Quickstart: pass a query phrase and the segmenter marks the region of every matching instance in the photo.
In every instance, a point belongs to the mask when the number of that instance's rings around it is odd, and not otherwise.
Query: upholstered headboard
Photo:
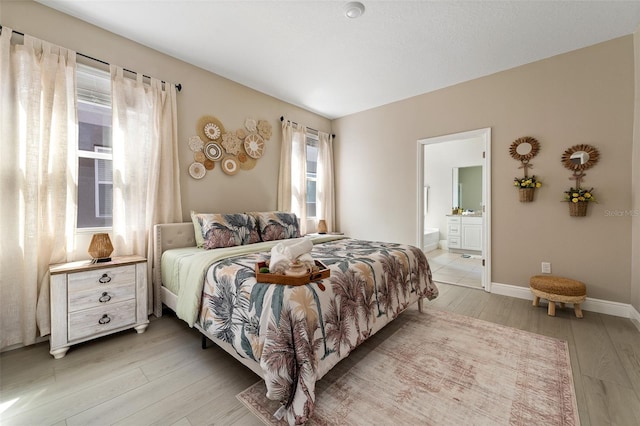
[[[160,265],[163,252],[168,249],[187,247],[194,247],[196,246],[193,222],[189,222],[165,224],[158,224],[154,226],[153,282],[154,292],[154,312],[156,316],[160,316],[162,308],[161,291],[161,287],[162,283]]]

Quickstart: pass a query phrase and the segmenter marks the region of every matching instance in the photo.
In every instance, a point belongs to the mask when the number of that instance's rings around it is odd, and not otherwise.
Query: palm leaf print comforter
[[[430,267],[423,252],[414,246],[347,239],[315,244],[311,255],[330,268],[331,276],[318,283],[296,286],[256,283],[255,263],[269,259],[269,253],[264,252],[224,259],[211,265],[206,274],[198,325],[210,335],[230,344],[240,356],[258,362],[264,372],[268,398],[282,401],[282,408],[278,411],[286,416],[289,424],[302,424],[312,415],[315,397],[315,383],[339,361],[344,358],[357,346],[388,323],[419,298],[434,299],[439,291],[432,281]]]

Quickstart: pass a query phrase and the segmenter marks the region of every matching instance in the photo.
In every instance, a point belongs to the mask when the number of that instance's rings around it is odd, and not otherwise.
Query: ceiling
[[[116,0],[36,0],[41,3],[149,47],[330,119],[336,118],[421,94],[524,64],[633,33],[640,23],[640,1],[385,1],[363,0],[366,10],[359,19],[349,19],[344,14],[345,1],[316,1]]]

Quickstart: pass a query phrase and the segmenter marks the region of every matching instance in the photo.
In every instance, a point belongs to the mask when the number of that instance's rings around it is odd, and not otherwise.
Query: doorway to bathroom
[[[435,281],[490,290],[491,279],[490,244],[490,164],[491,128],[487,128],[417,140],[418,178],[418,244],[427,255]]]

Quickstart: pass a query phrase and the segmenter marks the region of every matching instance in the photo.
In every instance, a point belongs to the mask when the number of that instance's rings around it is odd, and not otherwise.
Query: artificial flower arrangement
[[[530,177],[518,178],[514,178],[514,186],[520,188],[539,188],[543,185],[542,184],[534,175]]]
[[[575,188],[571,188],[564,192],[565,196],[565,201],[574,203],[585,202],[597,202],[593,194],[593,188],[589,189]]]

